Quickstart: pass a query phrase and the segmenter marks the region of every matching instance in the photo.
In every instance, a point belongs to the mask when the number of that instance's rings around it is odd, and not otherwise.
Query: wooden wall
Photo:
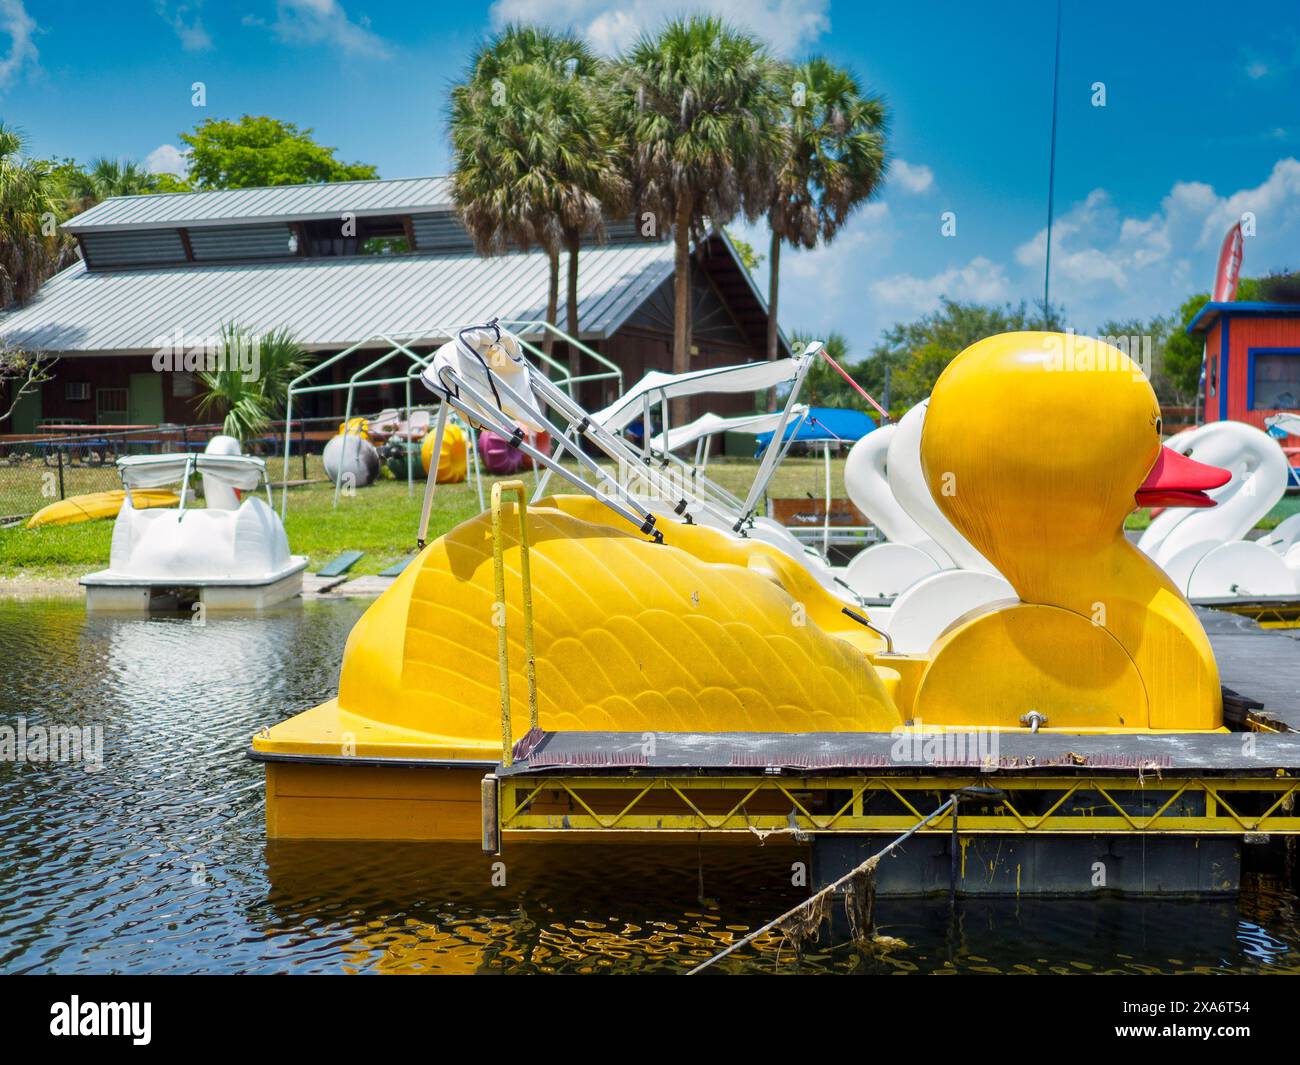
[[[1239,315],[1224,312],[1211,327],[1206,336],[1207,350],[1206,421],[1235,420],[1263,428],[1265,418],[1282,410],[1295,410],[1300,404],[1287,407],[1259,407],[1254,392],[1255,359],[1261,355],[1277,355],[1300,362],[1300,317],[1291,316]],[[1283,442],[1286,447],[1300,447],[1300,439],[1289,437]]]

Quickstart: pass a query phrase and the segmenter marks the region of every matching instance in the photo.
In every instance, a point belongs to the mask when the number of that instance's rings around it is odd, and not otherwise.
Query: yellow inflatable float
[[[468,450],[466,433],[459,425],[449,424],[444,428],[444,436],[437,463],[436,483],[440,484],[465,482],[467,475]],[[421,446],[421,464],[426,477],[431,469],[434,440],[434,433],[426,433]]]
[[[662,544],[650,543],[600,503],[585,497],[555,497],[527,510],[538,720],[543,730],[631,732],[878,732],[983,728],[1087,733],[1210,730],[1223,726],[1218,677],[1209,643],[1193,611],[1160,570],[1125,540],[1123,520],[1141,502],[1189,499],[1224,482],[1227,473],[1161,450],[1159,404],[1146,378],[1121,352],[1092,341],[1105,369],[1059,365],[1060,334],[1018,333],[985,339],[957,357],[936,383],[922,437],[923,468],[933,497],[955,526],[1006,576],[1020,598],[978,608],[950,625],[925,654],[897,655],[794,560],[766,544],[661,516]],[[495,594],[492,521],[482,514],[432,542],[360,619],[346,643],[338,697],[263,731],[253,741],[254,757],[267,761],[268,832],[271,836],[329,838],[478,838],[479,780],[503,755],[497,634],[504,623],[508,635],[513,721],[528,722],[519,526],[514,504],[505,504],[501,534],[506,596]],[[392,765],[428,768],[430,775],[393,774]]]
[[[32,528],[50,525],[63,525],[115,517],[121,509],[125,496],[125,489],[73,496],[48,505],[35,513],[27,522],[27,527]],[[165,490],[135,490],[132,494],[133,507],[138,510],[178,505],[179,498],[176,493]]]

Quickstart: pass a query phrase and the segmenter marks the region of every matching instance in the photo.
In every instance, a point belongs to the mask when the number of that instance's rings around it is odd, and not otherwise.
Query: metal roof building
[[[152,356],[176,337],[216,337],[230,324],[261,334],[285,328],[308,351],[327,353],[369,343],[378,334],[400,334],[432,347],[448,338],[448,329],[494,317],[521,322],[545,317],[548,259],[539,251],[479,257],[453,209],[447,177],[420,178],[123,197],[105,200],[64,225],[78,243],[82,259],[46,282],[31,303],[0,317],[0,341],[58,357],[57,378],[20,405],[10,431],[29,433],[43,423],[147,424],[194,421],[194,381],[154,370]],[[610,223],[608,244],[584,245],[579,260],[579,338],[623,367],[625,382],[671,365],[673,247],[667,239],[644,239],[632,223]],[[697,365],[704,367],[763,357],[767,315],[762,298],[726,237],[716,232],[695,250],[692,312]],[[612,398],[600,393],[586,398],[597,407]],[[558,323],[566,321],[563,283]]]
[[[394,180],[376,180],[117,197],[103,201],[69,221],[65,228],[74,233],[103,232],[122,228],[146,226],[206,226],[228,224],[253,224],[261,221],[330,218],[351,212],[356,215],[406,213],[453,209],[449,178],[437,176]]]
[[[512,320],[540,319],[545,315],[548,272],[545,255],[513,254],[490,258],[462,253],[448,255],[333,258],[103,271],[76,264],[50,280],[33,303],[0,324],[0,336],[24,348],[60,353],[142,355],[158,350],[179,325],[188,336],[216,335],[229,321],[263,334],[285,326],[309,350],[338,350],[382,332],[416,334],[432,341],[447,340],[445,327],[497,316]],[[582,337],[600,340],[612,334],[673,271],[673,248],[667,244],[591,247],[580,255],[579,298]]]

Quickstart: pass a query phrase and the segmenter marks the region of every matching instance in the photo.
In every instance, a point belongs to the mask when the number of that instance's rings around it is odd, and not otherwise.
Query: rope
[[[883,418],[886,422],[891,420],[887,411],[867,392],[852,377],[837,361],[830,356],[824,347],[819,351],[823,357],[863,398],[867,400]]]
[[[816,906],[855,877],[874,868],[879,861],[926,825],[939,817],[956,804],[957,796],[953,795],[939,807],[871,857],[790,910],[757,929],[689,971],[685,975],[690,976],[695,975],[807,909]]]

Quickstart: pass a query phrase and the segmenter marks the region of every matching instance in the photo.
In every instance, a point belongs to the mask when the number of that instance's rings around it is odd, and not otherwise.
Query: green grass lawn
[[[310,556],[309,569],[316,570],[346,549],[365,552],[350,572],[356,575],[376,573],[413,551],[425,482],[416,480],[413,494],[409,496],[405,480],[381,480],[350,495],[341,494],[335,507],[333,485],[323,480],[289,489],[285,525],[292,552]],[[18,527],[0,530],[0,577],[21,577],[40,580],[73,578],[107,565],[113,521],[101,521],[29,529]],[[437,486],[430,525],[431,540],[479,512],[477,493],[472,482]],[[820,459],[791,458],[779,469],[773,484],[773,495],[820,496],[824,489],[824,466]],[[731,491],[743,494],[754,477],[756,462],[744,459],[722,459],[710,464],[709,473]],[[832,462],[833,492],[843,494],[842,459]],[[318,456],[308,463],[308,477],[324,477]],[[100,491],[111,486],[98,480],[85,489]],[[290,476],[301,477],[302,467],[294,459]],[[278,461],[268,464],[273,478],[281,473]],[[557,490],[564,489],[563,481],[552,480]],[[486,491],[495,478],[484,478]],[[280,492],[275,492],[275,505],[279,510]],[[531,486],[532,473],[524,476]]]
[[[350,572],[356,575],[376,573],[413,551],[425,482],[416,481],[414,494],[408,496],[406,481],[383,480],[349,495],[341,495],[335,508],[333,485],[322,481],[290,489],[285,524],[292,552],[309,555],[311,571],[318,569],[344,550],[360,550],[365,554]],[[113,521],[103,520],[75,525],[0,529],[0,577],[44,580],[73,578],[107,565]],[[825,468],[822,458],[789,457],[778,470],[769,494],[776,497],[823,497]],[[430,526],[431,539],[480,512],[473,483],[437,486]],[[743,496],[753,478],[757,466],[753,460],[726,458],[710,462],[707,473],[730,491]],[[1300,497],[1285,497],[1261,525],[1269,527],[1300,508]],[[843,458],[832,460],[832,493],[843,497]],[[1150,522],[1145,510],[1131,515],[1127,527],[1140,530]],[[309,462],[308,476],[323,477],[318,456]],[[301,467],[295,459],[290,476],[301,476]],[[280,476],[279,463],[271,463],[271,476]],[[563,491],[564,483],[553,478],[553,487]],[[279,509],[280,493],[275,492],[275,504]],[[494,478],[485,478],[486,492]],[[531,472],[524,479],[531,485]]]

